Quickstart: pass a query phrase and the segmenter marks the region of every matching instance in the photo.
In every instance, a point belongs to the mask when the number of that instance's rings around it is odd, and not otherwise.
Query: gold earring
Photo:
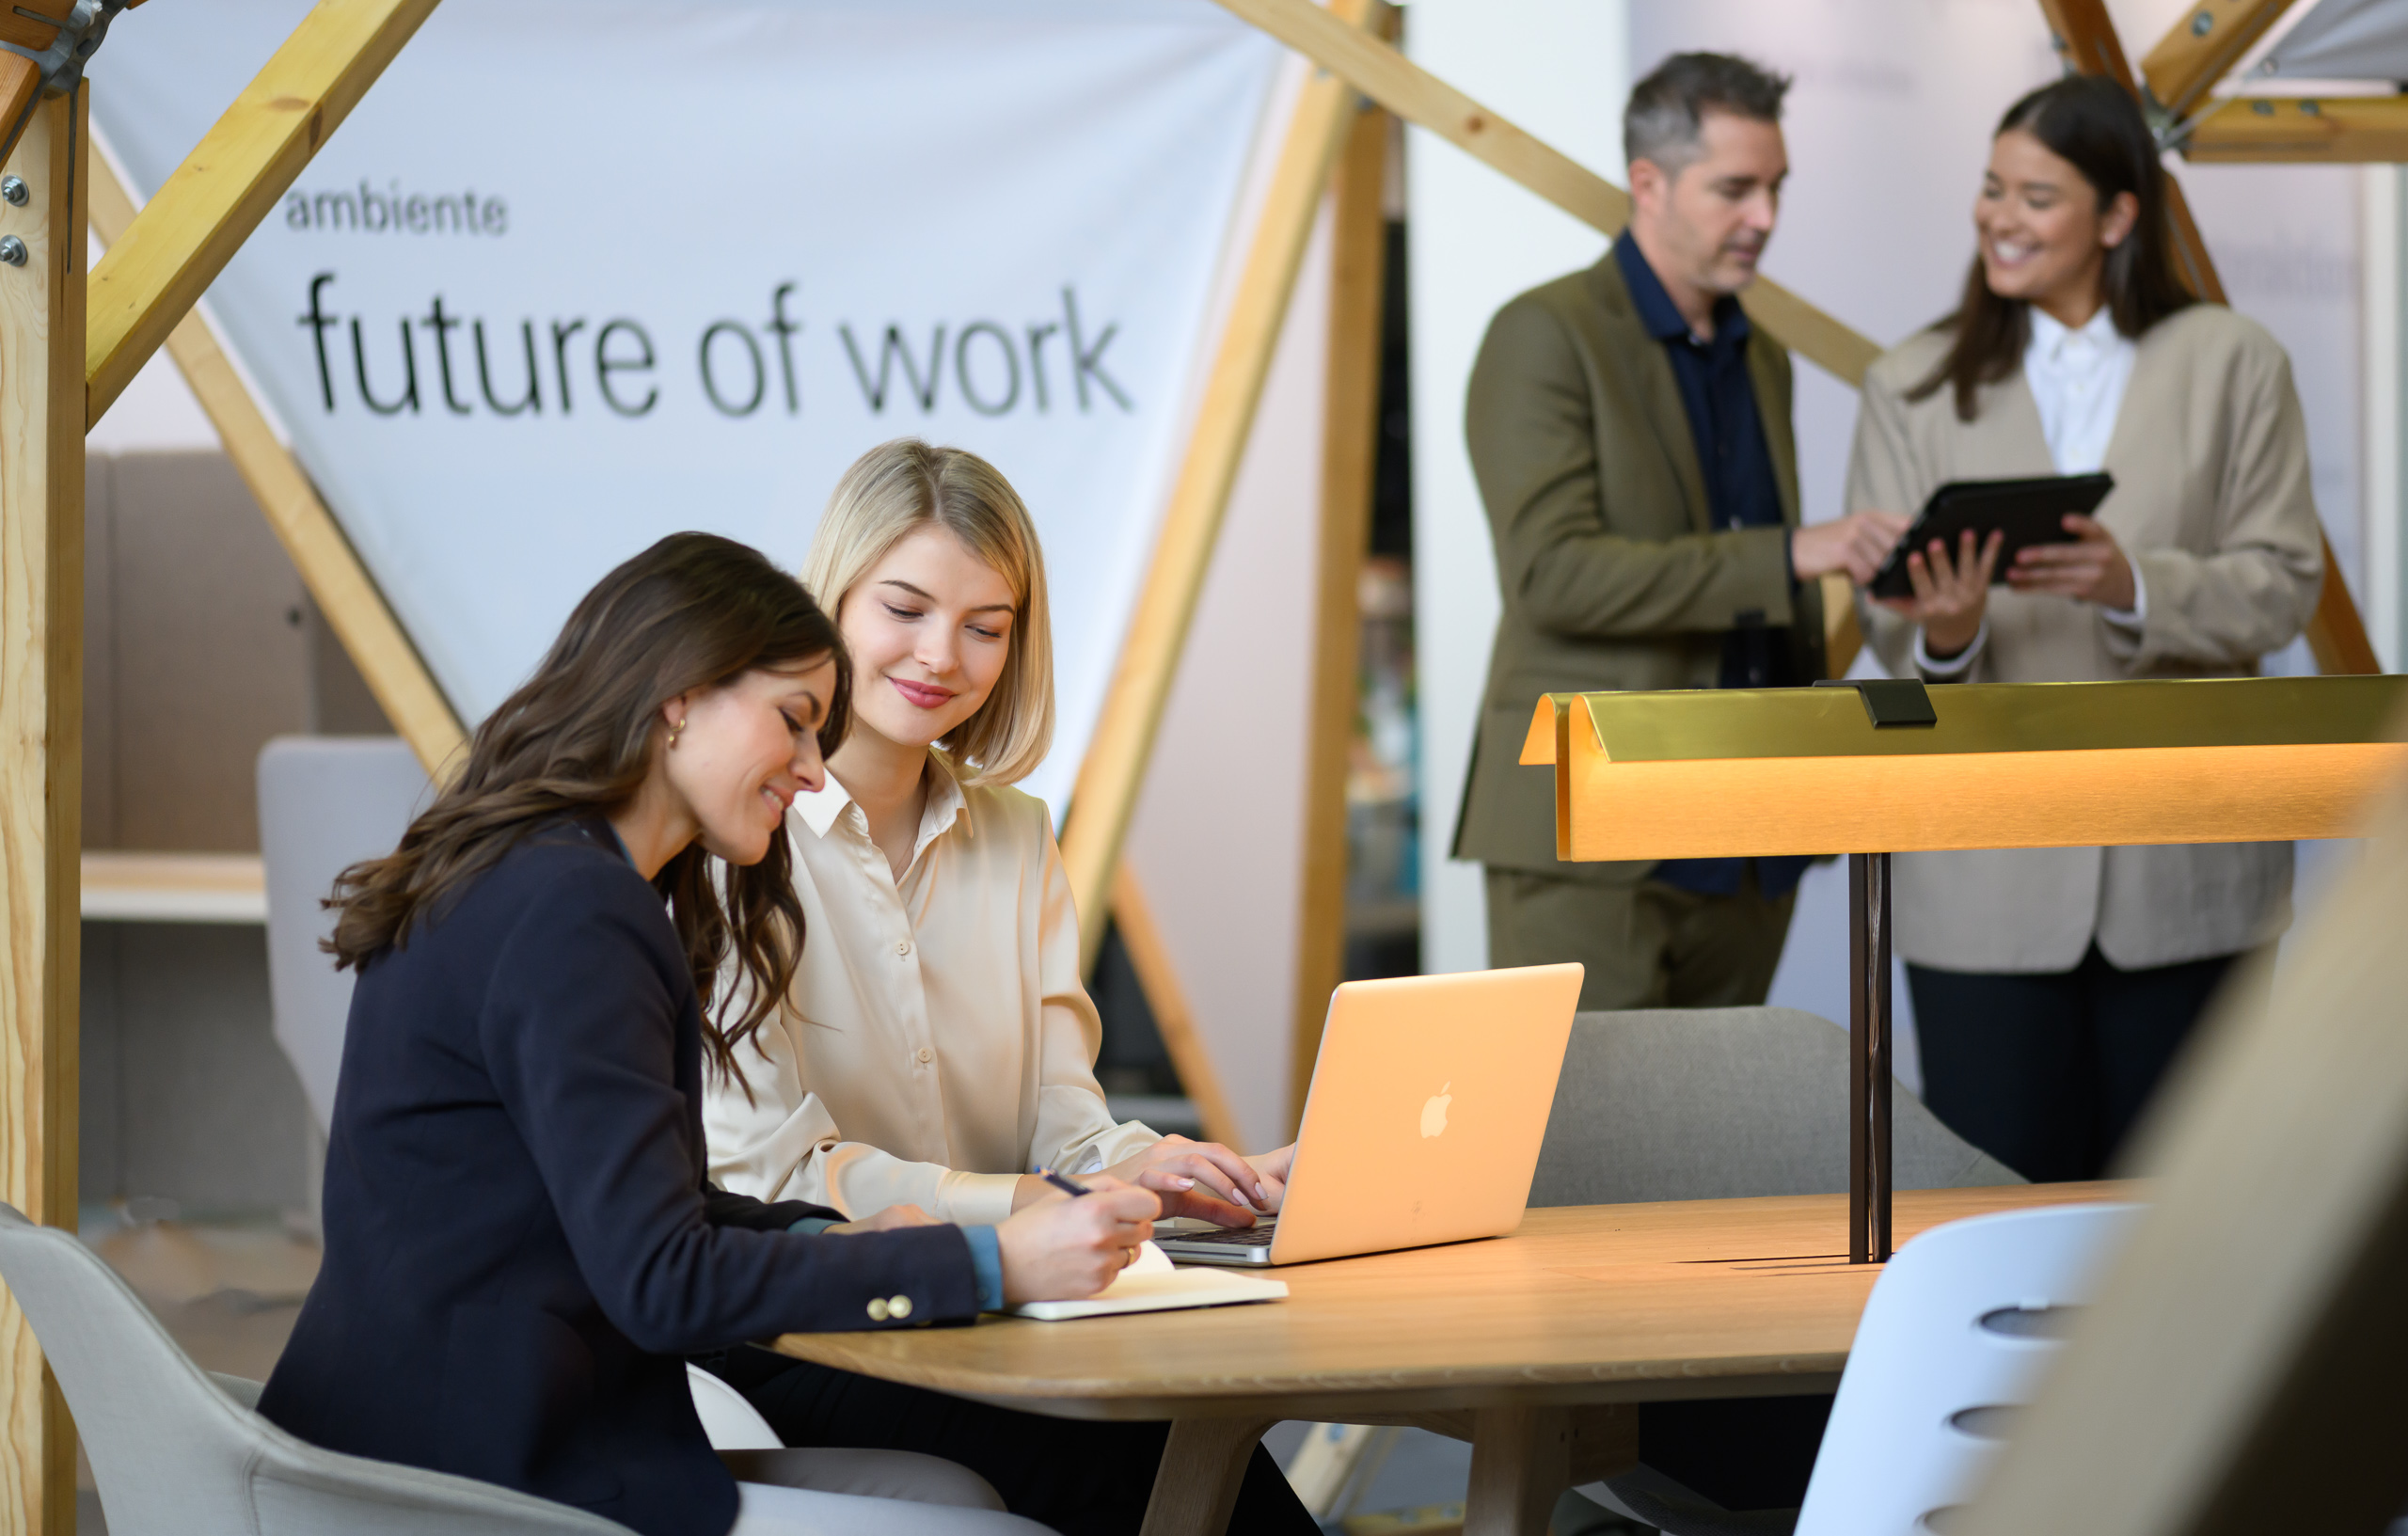
[[[686,725],[686,721],[681,719],[672,722],[672,728],[670,734],[669,746],[672,751],[676,747],[680,736]]]

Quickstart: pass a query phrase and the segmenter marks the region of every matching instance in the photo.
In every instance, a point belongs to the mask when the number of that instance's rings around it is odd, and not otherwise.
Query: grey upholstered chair
[[[110,1536],[630,1536],[626,1528],[578,1510],[468,1479],[331,1452],[299,1440],[254,1413],[259,1385],[198,1370],[114,1273],[71,1233],[33,1225],[12,1207],[0,1203],[0,1275],[26,1314],[67,1399],[94,1471]]]
[[[1534,1207],[1846,1192],[1847,1186],[1847,1032],[1812,1012],[1780,1007],[1582,1013],[1575,1021],[1529,1199]],[[1903,1086],[1894,1088],[1892,1155],[1899,1189],[1994,1186],[2025,1182],[2017,1174],[1955,1135]]]
[[[1529,1199],[1531,1207],[1837,1193],[1848,1188],[1847,1030],[1814,1013],[1779,1007],[1587,1013],[1576,1018]],[[1726,1512],[1643,1465],[1586,1490],[1597,1502],[1573,1493],[1558,1505],[1553,1527],[1564,1532],[1588,1532],[1610,1516],[1634,1517],[1671,1531],[1731,1536],[1788,1530],[1794,1512]],[[1901,1085],[1893,1100],[1893,1172],[1900,1189],[1994,1186],[2026,1181],[1948,1130]]]
[[[332,931],[334,915],[321,905],[342,869],[358,861],[389,853],[430,796],[430,784],[409,747],[398,737],[289,737],[271,739],[259,755],[257,774],[261,835],[268,907],[267,938],[274,1031],[300,1079],[321,1132],[329,1128],[354,978],[318,946]]]

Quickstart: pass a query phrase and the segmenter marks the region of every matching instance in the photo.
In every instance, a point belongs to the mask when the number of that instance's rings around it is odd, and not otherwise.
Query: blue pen
[[[1039,1169],[1039,1176],[1052,1185],[1075,1197],[1087,1196],[1093,1191],[1050,1169]]]

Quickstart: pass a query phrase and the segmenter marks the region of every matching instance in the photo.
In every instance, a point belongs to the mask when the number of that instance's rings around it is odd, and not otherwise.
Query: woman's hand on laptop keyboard
[[[1262,1192],[1262,1197],[1256,1201],[1258,1208],[1267,1213],[1275,1213],[1280,1211],[1295,1151],[1295,1144],[1291,1143],[1269,1152],[1248,1156],[1244,1160],[1255,1174],[1258,1188]]]
[[[1253,1225],[1257,1212],[1276,1211],[1276,1185],[1266,1183],[1248,1161],[1219,1143],[1198,1142],[1178,1135],[1166,1135],[1154,1145],[1106,1170],[1113,1176],[1155,1192],[1162,1199],[1164,1215],[1198,1218],[1225,1227],[1244,1227]]]

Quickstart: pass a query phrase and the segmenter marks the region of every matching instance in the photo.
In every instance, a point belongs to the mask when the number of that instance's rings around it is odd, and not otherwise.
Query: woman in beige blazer
[[[1866,378],[1849,472],[1846,508],[1911,512],[1945,482],[2107,470],[2116,484],[2095,518],[2067,518],[2073,542],[2025,550],[1993,588],[1998,546],[1930,546],[1909,557],[1915,596],[1869,610],[1867,628],[1890,671],[1932,681],[2035,681],[2244,674],[2299,633],[2317,602],[2322,569],[2304,420],[2283,351],[2259,325],[2181,288],[2165,242],[2163,170],[2136,105],[2108,81],[2070,77],[2020,100],[2003,119],[1974,213],[1979,250],[1957,312],[1879,359]],[[1928,1103],[1959,1132],[2036,1181],[2097,1177],[2229,966],[2288,922],[2292,851],[2287,843],[1922,853],[1896,860],[1897,945],[1909,968]]]

